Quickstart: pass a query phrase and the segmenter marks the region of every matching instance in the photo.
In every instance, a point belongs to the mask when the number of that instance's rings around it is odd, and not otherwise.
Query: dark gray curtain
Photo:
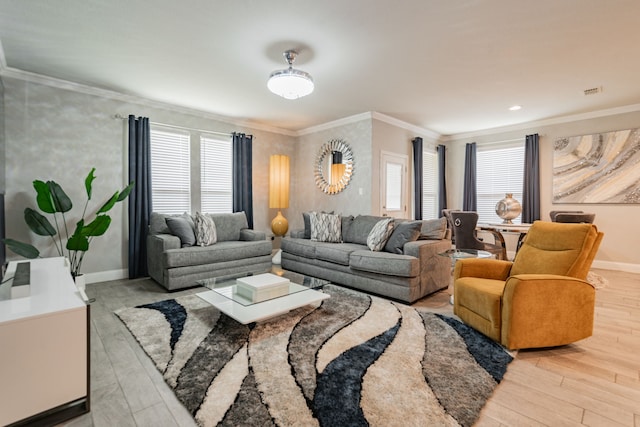
[[[412,140],[413,147],[414,179],[414,218],[417,220],[422,220],[423,216],[423,196],[422,198],[423,190],[423,140],[421,137],[417,137]]]
[[[477,211],[477,198],[476,175],[476,143],[466,143],[465,163],[464,180],[463,205],[463,211]]]
[[[437,145],[437,156],[439,176],[438,177],[438,207],[439,217],[443,216],[442,210],[447,208],[447,202],[446,179],[446,147],[443,145]]]
[[[128,199],[129,213],[129,229],[128,266],[130,279],[148,276],[146,239],[152,207],[151,192],[150,140],[150,134],[149,119],[142,117],[136,118],[132,115],[128,116],[129,137],[129,181],[136,181]]]
[[[253,228],[252,178],[252,136],[239,133],[233,133],[232,163],[233,177],[233,212],[239,212],[244,211],[246,215],[249,228]]]
[[[536,220],[540,220],[540,187],[539,164],[539,134],[526,135],[525,146],[525,160],[524,169],[523,192],[522,214],[521,218],[523,223],[532,223]]]

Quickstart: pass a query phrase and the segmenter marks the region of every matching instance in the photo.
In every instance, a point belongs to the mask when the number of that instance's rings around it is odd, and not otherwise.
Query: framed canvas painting
[[[640,203],[640,128],[630,129],[610,132],[560,138],[554,142],[553,159],[553,203],[613,203],[617,204]]]

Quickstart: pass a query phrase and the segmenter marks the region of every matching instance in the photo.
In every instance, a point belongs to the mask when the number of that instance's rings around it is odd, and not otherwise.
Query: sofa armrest
[[[266,240],[266,236],[265,232],[258,231],[251,229],[241,229],[240,232],[240,236],[239,240],[242,241],[257,241]]]
[[[293,238],[298,238],[303,239],[304,237],[304,229],[297,229],[295,230],[291,230],[290,233],[290,237]]]
[[[512,262],[508,261],[492,259],[487,259],[468,258],[456,260],[454,272],[454,281],[459,278],[464,277],[473,277],[505,281],[508,277],[512,266]]]
[[[177,249],[181,248],[181,242],[178,237],[168,234],[147,235],[147,267],[150,277],[157,281],[159,283],[165,285],[164,279],[163,252],[170,249]]]
[[[420,266],[420,294],[425,295],[447,287],[450,281],[450,262],[448,258],[440,256],[439,254],[451,248],[451,240],[445,239],[440,240],[421,240],[405,243],[403,250],[405,255],[410,255],[418,258]]]

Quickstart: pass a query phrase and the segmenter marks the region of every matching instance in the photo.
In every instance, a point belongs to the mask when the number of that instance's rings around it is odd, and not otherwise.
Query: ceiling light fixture
[[[313,79],[309,73],[292,68],[297,52],[293,50],[286,50],[283,54],[289,65],[289,69],[278,70],[271,73],[267,85],[268,89],[275,94],[287,99],[297,99],[303,97],[312,93],[314,89]]]
[[[514,105],[509,108],[510,111],[516,111],[521,109],[523,107],[519,105]]]

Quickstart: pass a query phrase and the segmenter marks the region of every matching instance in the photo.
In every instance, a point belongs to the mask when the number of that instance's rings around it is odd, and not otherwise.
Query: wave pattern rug
[[[229,425],[269,426],[386,426],[399,425],[468,426],[474,423],[486,401],[502,378],[512,357],[502,347],[455,319],[414,309],[407,306],[328,284],[323,290],[332,296],[320,304],[304,307],[270,320],[243,326],[194,295],[121,310],[116,312],[152,360],[176,395],[201,426]]]

